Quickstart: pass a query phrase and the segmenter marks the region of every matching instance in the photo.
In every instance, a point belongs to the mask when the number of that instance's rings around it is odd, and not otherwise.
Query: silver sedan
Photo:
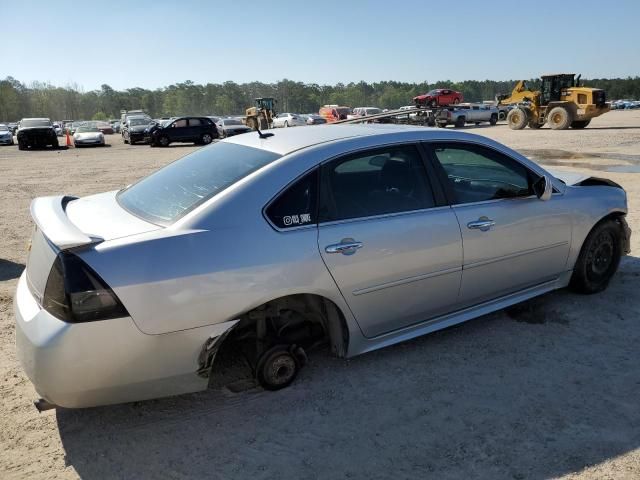
[[[18,357],[41,398],[37,407],[82,407],[146,399],[206,389],[223,353],[242,351],[258,381],[266,390],[289,386],[315,346],[326,344],[337,356],[350,357],[438,330],[566,286],[586,294],[604,290],[629,246],[626,193],[619,185],[604,179],[554,175],[509,148],[488,139],[461,132],[386,125],[341,125],[245,134],[202,148],[121,190],[80,198],[65,196],[36,198],[30,207],[35,226],[26,270],[18,283],[15,306]]]

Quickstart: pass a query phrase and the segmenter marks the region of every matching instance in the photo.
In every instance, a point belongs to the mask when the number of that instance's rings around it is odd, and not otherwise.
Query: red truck
[[[418,107],[426,106],[429,107],[443,106],[462,103],[463,99],[463,96],[461,92],[448,89],[434,89],[425,94],[419,95],[413,98],[414,103]]]

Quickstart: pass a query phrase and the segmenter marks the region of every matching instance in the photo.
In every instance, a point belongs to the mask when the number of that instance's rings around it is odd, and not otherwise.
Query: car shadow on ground
[[[203,477],[212,478],[487,478],[540,479],[564,475],[610,460],[640,447],[640,376],[638,368],[640,361],[640,298],[636,293],[640,270],[640,259],[627,257],[607,291],[586,297],[559,290],[518,307],[482,317],[463,325],[348,360],[336,359],[322,352],[315,354],[294,385],[279,392],[265,392],[256,388],[234,394],[225,389],[139,403],[82,410],[57,410],[56,415],[67,462],[84,479],[111,478]]]
[[[0,258],[0,281],[4,281],[19,278],[25,268],[25,265],[20,263],[16,263],[12,261]]]

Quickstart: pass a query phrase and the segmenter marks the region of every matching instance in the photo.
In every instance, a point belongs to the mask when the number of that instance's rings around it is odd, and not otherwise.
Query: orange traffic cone
[[[66,131],[66,146],[71,148],[72,144],[69,133],[68,128]]]

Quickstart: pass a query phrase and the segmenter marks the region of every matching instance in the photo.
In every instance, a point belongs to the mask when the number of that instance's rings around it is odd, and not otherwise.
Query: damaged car
[[[205,390],[213,379],[223,351],[242,352],[259,384],[272,391],[291,385],[314,348],[325,345],[338,357],[351,357],[439,330],[564,287],[586,294],[604,291],[630,246],[626,192],[611,180],[555,176],[519,153],[487,138],[462,132],[395,125],[366,124],[243,134],[199,149],[123,189],[80,198],[64,195],[37,198],[30,204],[34,227],[26,269],[18,283],[14,304],[18,358],[40,397],[37,408],[86,407],[147,399]]]
[[[18,144],[19,150],[25,150],[29,148],[42,148],[50,146],[56,149],[59,148],[58,138],[52,122],[47,118],[25,118],[20,121],[16,136]]]

